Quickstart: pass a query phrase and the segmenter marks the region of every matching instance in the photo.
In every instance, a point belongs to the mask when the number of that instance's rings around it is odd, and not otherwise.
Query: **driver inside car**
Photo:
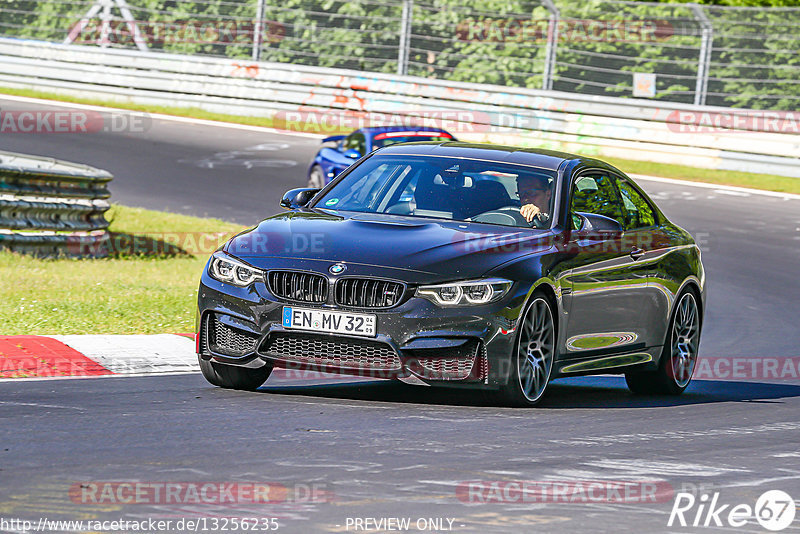
[[[520,175],[517,179],[517,192],[521,205],[520,212],[527,222],[532,223],[535,219],[540,223],[546,223],[550,220],[549,208],[551,200],[552,192],[549,182],[546,178],[532,175]]]

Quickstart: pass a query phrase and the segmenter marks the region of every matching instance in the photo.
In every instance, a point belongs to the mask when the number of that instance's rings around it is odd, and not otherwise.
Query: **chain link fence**
[[[762,109],[797,110],[800,98],[800,8],[740,8],[610,0],[288,0],[278,3],[273,0],[54,0],[32,1],[5,0],[0,6],[0,33],[5,36],[179,53],[217,56],[410,75],[422,77],[612,96],[638,96],[664,101]]]

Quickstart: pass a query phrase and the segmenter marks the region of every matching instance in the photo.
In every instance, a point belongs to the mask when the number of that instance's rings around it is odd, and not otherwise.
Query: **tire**
[[[645,372],[630,372],[625,375],[627,385],[631,391],[637,394],[655,394],[680,395],[689,385],[696,365],[702,322],[696,296],[693,291],[686,289],[679,296],[669,323],[663,351],[657,370]]]
[[[201,372],[208,382],[215,386],[231,389],[250,391],[255,391],[267,380],[271,373],[273,367],[268,364],[263,367],[254,369],[222,364],[211,360],[206,360],[198,356]]]
[[[517,337],[511,357],[512,366],[510,380],[499,392],[500,401],[512,406],[534,406],[540,402],[544,395],[551,376],[556,354],[557,327],[554,319],[553,306],[545,296],[537,293],[526,310],[519,324]]]
[[[309,173],[308,186],[310,188],[316,188],[320,189],[324,187],[324,175],[322,169],[319,165],[314,165]]]

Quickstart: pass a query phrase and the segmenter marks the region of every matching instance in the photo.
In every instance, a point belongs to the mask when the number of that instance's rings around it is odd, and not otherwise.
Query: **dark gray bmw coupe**
[[[448,142],[393,145],[365,156],[321,190],[297,189],[287,192],[280,204],[288,210],[231,239],[213,255],[203,273],[198,297],[197,344],[201,369],[208,382],[221,387],[252,390],[262,385],[276,367],[390,378],[416,384],[494,390],[501,401],[515,405],[536,405],[554,378],[587,374],[624,373],[629,387],[636,393],[679,394],[689,385],[696,362],[705,301],[705,278],[699,249],[689,233],[671,223],[631,179],[607,163],[570,154],[499,146]]]

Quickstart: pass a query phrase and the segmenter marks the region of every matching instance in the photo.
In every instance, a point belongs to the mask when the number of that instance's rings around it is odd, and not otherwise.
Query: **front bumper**
[[[352,309],[356,312],[377,315],[377,337],[369,338],[286,329],[282,325],[282,310],[285,305],[307,308],[338,309],[327,305],[316,305],[283,301],[270,294],[265,284],[257,281],[244,289],[222,283],[204,273],[199,289],[197,314],[198,352],[200,357],[231,365],[257,367],[269,364],[278,367],[382,378],[400,379],[408,382],[461,387],[496,388],[507,382],[515,336],[515,325],[525,299],[525,288],[514,287],[502,300],[485,306],[442,308],[425,299],[412,297],[389,309]]]

